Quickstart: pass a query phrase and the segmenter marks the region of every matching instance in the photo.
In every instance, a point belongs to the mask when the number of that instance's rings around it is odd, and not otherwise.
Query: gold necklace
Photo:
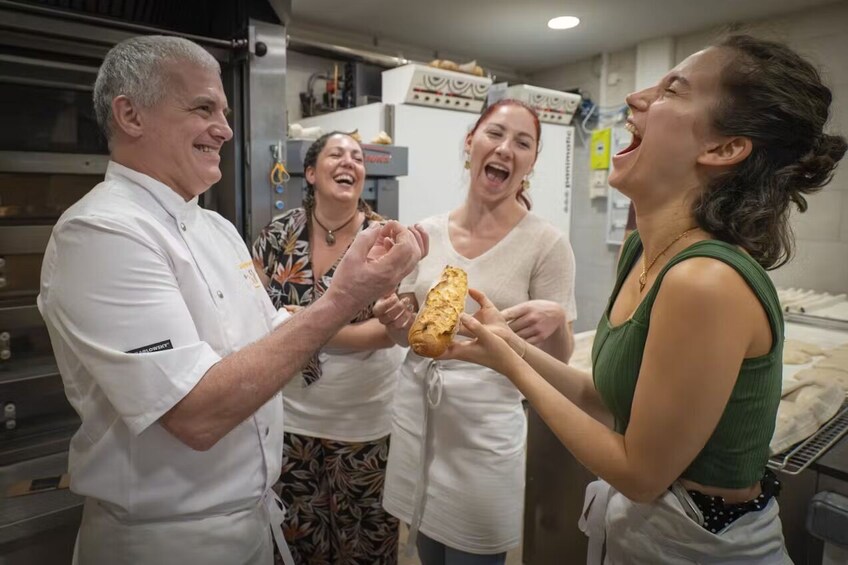
[[[641,274],[638,279],[640,287],[639,289],[640,293],[643,291],[647,281],[647,275],[649,271],[660,257],[668,251],[674,244],[685,236],[690,232],[698,228],[698,226],[694,226],[689,228],[681,233],[676,237],[658,254],[654,258],[646,267],[645,264],[645,255],[642,256],[643,269]]]
[[[325,236],[325,240],[328,245],[331,246],[335,245],[336,239],[335,233],[347,226],[358,215],[359,211],[358,208],[353,216],[352,216],[346,221],[341,225],[334,229],[329,229],[323,225],[317,217],[317,213],[313,213],[312,216],[316,223],[326,232]]]

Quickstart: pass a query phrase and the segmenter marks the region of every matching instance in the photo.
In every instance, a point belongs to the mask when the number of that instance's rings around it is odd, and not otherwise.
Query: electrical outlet
[[[590,199],[606,197],[608,191],[607,178],[608,170],[592,170],[590,177]]]

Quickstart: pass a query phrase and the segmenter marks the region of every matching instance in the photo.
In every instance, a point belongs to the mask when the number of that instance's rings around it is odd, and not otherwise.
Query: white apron
[[[587,486],[583,513],[578,526],[590,538],[586,565],[653,565],[659,563],[674,565],[711,564],[738,565],[792,565],[785,549],[777,501],[773,497],[762,511],[747,513],[716,534],[700,526],[684,512],[683,505],[671,491],[667,491],[653,503],[634,503],[603,481],[596,481]]]
[[[187,565],[196,563],[206,565],[273,565],[272,536],[286,565],[295,565],[285,542],[280,525],[284,517],[279,498],[269,490],[261,501],[253,507],[228,513],[166,520],[128,522],[116,516],[104,504],[94,499],[86,498],[73,561],[73,565]]]
[[[520,394],[506,377],[484,367],[456,361],[436,361],[422,358],[410,352],[400,372],[394,402],[393,426],[384,493],[384,506],[387,511],[410,525],[409,548],[414,548],[416,535],[419,530],[430,538],[462,551],[481,554],[501,553],[519,544],[522,524],[525,462],[526,419],[522,410]]]

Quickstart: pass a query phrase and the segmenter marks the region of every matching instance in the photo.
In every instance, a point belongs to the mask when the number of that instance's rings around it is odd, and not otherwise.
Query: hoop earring
[[[527,191],[529,191],[530,187],[530,181],[526,178],[524,178],[521,182],[521,186],[522,190]]]

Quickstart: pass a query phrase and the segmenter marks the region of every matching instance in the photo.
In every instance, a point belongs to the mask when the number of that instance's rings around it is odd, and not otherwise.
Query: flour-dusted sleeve
[[[61,347],[70,349],[103,392],[118,414],[133,433],[138,435],[179,402],[221,358],[208,343],[201,340],[165,251],[143,233],[113,220],[101,218],[77,218],[56,227],[45,255],[39,307],[51,333],[51,339]]]
[[[542,248],[536,261],[530,283],[529,295],[531,299],[541,299],[555,301],[564,307],[567,321],[574,321],[577,317],[575,294],[575,259],[571,245],[565,235],[557,231],[550,244]]]

